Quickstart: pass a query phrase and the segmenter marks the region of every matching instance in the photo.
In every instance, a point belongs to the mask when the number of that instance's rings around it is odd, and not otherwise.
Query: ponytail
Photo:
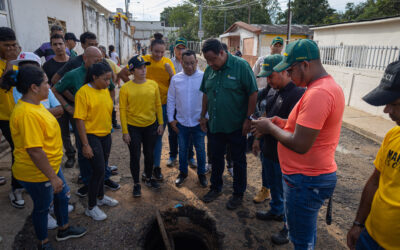
[[[156,45],[158,44],[165,45],[165,41],[161,38],[163,38],[163,35],[160,33],[156,33],[152,36],[154,36],[154,38],[151,42],[150,49],[151,49]]]
[[[44,74],[43,70],[39,67],[31,65],[27,65],[23,67],[16,71],[10,70],[3,76],[2,80],[3,80],[0,87],[8,92],[12,87],[16,87],[18,91],[22,94],[26,94],[29,90],[32,84],[40,86],[44,79]]]

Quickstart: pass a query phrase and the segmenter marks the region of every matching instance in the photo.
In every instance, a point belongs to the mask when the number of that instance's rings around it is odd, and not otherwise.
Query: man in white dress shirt
[[[207,187],[208,183],[205,173],[205,160],[206,158],[204,136],[207,134],[201,130],[199,122],[202,106],[203,93],[199,90],[204,73],[197,69],[197,61],[195,51],[187,50],[182,53],[182,62],[183,72],[177,74],[172,77],[169,88],[167,102],[167,109],[168,119],[173,130],[178,134],[179,154],[179,168],[180,172],[175,183],[178,187],[182,185],[188,175],[188,164],[189,138],[191,137],[194,146],[196,150],[198,169],[197,167],[198,178],[201,186]],[[174,118],[175,110],[176,114]]]

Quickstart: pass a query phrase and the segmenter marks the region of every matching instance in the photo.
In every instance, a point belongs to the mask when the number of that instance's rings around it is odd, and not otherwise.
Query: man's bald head
[[[86,69],[95,63],[101,62],[103,57],[101,52],[97,47],[91,46],[87,48],[86,48],[83,55],[83,59],[84,61]]]

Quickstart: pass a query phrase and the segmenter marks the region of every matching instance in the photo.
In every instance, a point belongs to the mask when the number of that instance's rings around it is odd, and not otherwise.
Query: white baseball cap
[[[30,62],[35,62],[39,64],[40,67],[41,65],[41,59],[37,55],[32,52],[21,52],[18,57],[17,60],[12,60],[10,63],[14,65],[19,66],[19,63],[23,62],[32,61]]]

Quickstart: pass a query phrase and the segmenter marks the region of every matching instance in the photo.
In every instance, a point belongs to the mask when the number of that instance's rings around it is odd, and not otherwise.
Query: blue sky
[[[159,15],[165,7],[172,6],[176,6],[184,2],[184,0],[130,0],[129,10],[134,16],[135,20],[159,20]],[[115,11],[116,8],[121,8],[125,9],[125,0],[96,0],[101,4],[111,11]],[[328,0],[332,8],[337,9],[340,11],[344,10],[347,2],[359,3],[366,0]],[[287,4],[287,0],[278,0],[281,4],[281,9],[286,9]]]

